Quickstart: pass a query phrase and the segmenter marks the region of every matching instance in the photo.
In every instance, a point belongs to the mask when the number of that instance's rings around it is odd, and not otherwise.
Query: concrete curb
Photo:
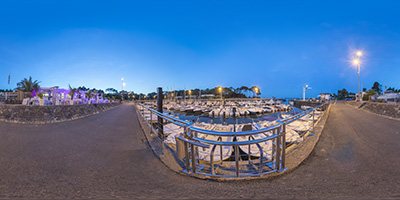
[[[157,136],[151,134],[152,128],[148,127],[141,118],[140,113],[135,105],[135,109],[138,115],[138,120],[140,124],[149,147],[160,161],[167,167],[173,171],[177,173],[182,175],[205,180],[222,181],[252,180],[263,179],[271,179],[279,177],[285,174],[293,171],[299,166],[310,156],[319,140],[323,130],[324,126],[329,115],[332,103],[330,104],[324,116],[321,117],[316,123],[314,134],[310,131],[305,134],[306,140],[298,144],[294,145],[287,149],[286,162],[286,168],[288,169],[283,172],[279,173],[273,173],[259,176],[245,177],[236,177],[232,178],[222,177],[213,177],[204,175],[196,174],[188,174],[183,172],[184,168],[178,163],[179,161],[169,147],[160,141]]]

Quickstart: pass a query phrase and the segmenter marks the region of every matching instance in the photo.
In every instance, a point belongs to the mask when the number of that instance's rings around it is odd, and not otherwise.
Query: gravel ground
[[[125,104],[114,109],[87,118],[56,124],[34,125],[16,124],[0,122],[0,198],[51,199],[94,198],[98,199],[123,198],[197,198],[230,199],[235,198],[262,199],[321,198],[400,199],[400,193],[400,125],[399,121],[381,117],[360,111],[341,103],[336,103],[332,108],[319,142],[311,156],[298,168],[292,172],[271,180],[261,180],[221,182],[201,180],[177,174],[164,166],[154,155],[147,145],[132,105]]]

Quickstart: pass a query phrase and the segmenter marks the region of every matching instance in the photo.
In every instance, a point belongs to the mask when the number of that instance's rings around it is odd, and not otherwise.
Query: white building
[[[400,93],[385,93],[377,97],[377,100],[382,100],[386,102],[400,102]]]
[[[329,101],[331,98],[331,97],[330,93],[320,93],[319,97],[320,97],[321,100]]]

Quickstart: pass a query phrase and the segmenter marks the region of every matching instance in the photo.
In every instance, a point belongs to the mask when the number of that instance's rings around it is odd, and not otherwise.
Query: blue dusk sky
[[[83,86],[100,89],[115,88],[121,91],[121,77],[125,78],[126,85],[125,90],[141,93],[147,93],[155,91],[157,87],[181,89],[202,88],[224,87],[259,86],[263,97],[302,97],[302,86],[308,84],[312,89],[307,91],[307,96],[315,97],[322,92],[334,93],[343,88],[353,92],[358,90],[357,69],[350,64],[355,51],[362,50],[361,75],[362,87],[370,89],[375,81],[390,87],[400,88],[400,1],[223,1],[114,1],[37,1],[1,0],[0,8],[0,89],[9,89],[8,77],[11,72],[11,88],[15,88],[17,82],[26,77],[32,76],[45,87],[58,86],[66,89],[70,83],[73,87]]]

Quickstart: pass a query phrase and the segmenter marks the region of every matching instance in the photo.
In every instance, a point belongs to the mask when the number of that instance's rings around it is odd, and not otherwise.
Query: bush
[[[364,95],[362,98],[363,101],[368,101],[370,96],[368,95]]]

